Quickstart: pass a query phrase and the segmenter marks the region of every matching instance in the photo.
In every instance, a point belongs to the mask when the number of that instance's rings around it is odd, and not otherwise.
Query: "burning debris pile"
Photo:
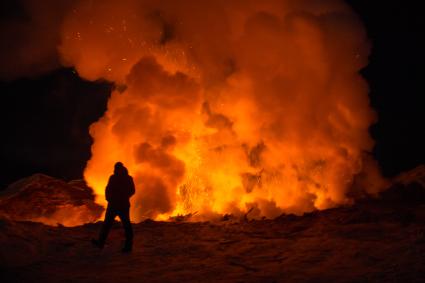
[[[42,174],[36,174],[11,184],[6,190],[1,192],[0,199],[0,216],[13,220],[42,222],[43,224],[54,225],[61,224],[67,226],[73,226],[96,221],[103,213],[103,207],[95,203],[92,189],[87,186],[84,181],[80,180],[72,181],[68,183]]]

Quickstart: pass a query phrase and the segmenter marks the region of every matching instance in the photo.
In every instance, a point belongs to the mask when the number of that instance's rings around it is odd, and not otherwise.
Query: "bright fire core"
[[[205,219],[226,213],[241,214],[253,208],[251,217],[274,217],[284,212],[299,213],[350,203],[360,191],[375,191],[379,185],[379,172],[367,153],[374,147],[367,130],[376,118],[369,104],[367,84],[358,72],[367,64],[369,45],[363,26],[350,8],[341,1],[81,1],[64,22],[60,52],[65,63],[74,66],[82,77],[92,80],[103,78],[116,84],[103,117],[91,126],[90,133],[93,137],[92,156],[85,169],[85,178],[98,195],[97,201],[105,205],[104,190],[115,161],[123,162],[135,180],[137,193],[131,200],[133,219],[139,221],[147,218],[164,219],[172,215],[195,213]]]

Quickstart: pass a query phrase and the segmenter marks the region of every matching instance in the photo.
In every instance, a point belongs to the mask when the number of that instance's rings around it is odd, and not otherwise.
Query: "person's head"
[[[114,174],[119,175],[127,175],[128,173],[127,168],[124,166],[122,162],[117,162],[116,164],[115,162],[114,169]]]

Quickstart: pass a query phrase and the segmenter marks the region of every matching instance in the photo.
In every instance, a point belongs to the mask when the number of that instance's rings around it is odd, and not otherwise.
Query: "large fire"
[[[91,80],[104,79],[114,82],[117,87],[110,97],[106,114],[89,129],[93,138],[92,157],[85,170],[86,181],[96,190],[98,202],[104,204],[104,188],[116,161],[124,162],[135,179],[137,192],[132,199],[132,212],[135,222],[146,218],[165,219],[170,216],[197,212],[200,217],[208,218],[225,213],[240,214],[252,209],[252,217],[274,217],[284,212],[299,213],[351,203],[353,191],[359,189],[374,191],[379,187],[379,174],[373,161],[367,156],[374,144],[367,130],[376,117],[369,105],[367,84],[359,72],[367,63],[369,44],[362,23],[343,1],[277,1],[108,1],[79,1],[63,23],[60,53],[66,65],[74,66],[81,76]]]

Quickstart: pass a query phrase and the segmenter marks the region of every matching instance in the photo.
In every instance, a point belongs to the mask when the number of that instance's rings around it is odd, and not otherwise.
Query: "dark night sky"
[[[35,78],[0,82],[1,111],[0,118],[2,132],[1,136],[0,155],[2,163],[2,171],[0,175],[0,189],[20,178],[39,172],[65,179],[80,178],[86,162],[89,158],[91,141],[88,131],[88,126],[102,115],[112,86],[104,82],[90,82],[82,80],[70,69],[63,68]],[[385,176],[392,176],[402,171],[410,169],[425,162],[424,138],[423,131],[425,100],[424,20],[420,1],[410,1],[408,6],[405,1],[386,1],[350,0],[349,2],[362,18],[373,44],[373,48],[369,66],[363,72],[370,85],[371,104],[378,114],[379,120],[370,130],[376,141],[376,146],[373,152],[381,167]],[[6,4],[2,9],[1,17],[6,17],[9,9],[11,13],[18,13]]]

